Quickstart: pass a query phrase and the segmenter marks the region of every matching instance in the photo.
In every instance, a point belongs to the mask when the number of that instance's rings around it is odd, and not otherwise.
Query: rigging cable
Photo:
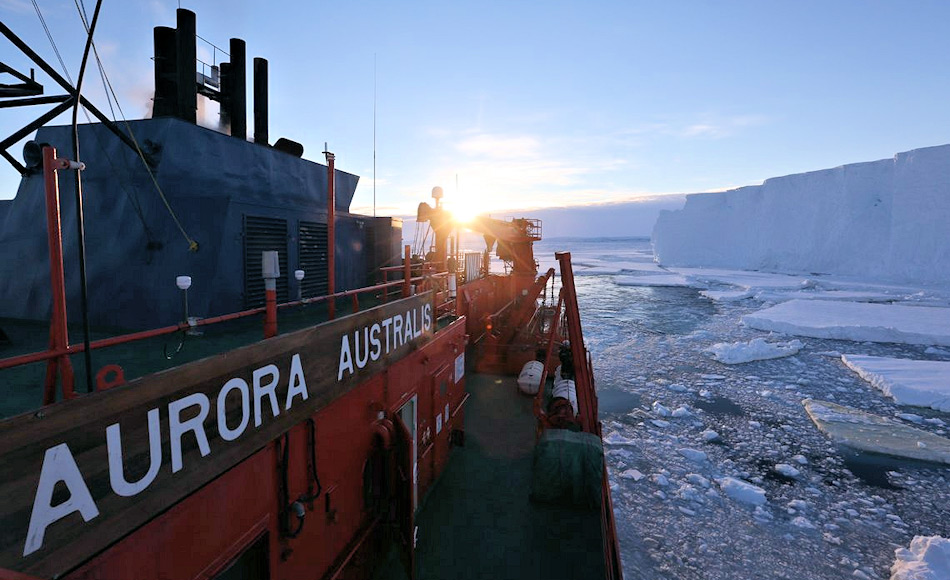
[[[199,247],[198,242],[188,235],[165,195],[145,157],[120,104],[106,72],[99,58],[98,53],[93,42],[93,51],[105,84],[109,88],[106,96],[108,101],[110,92],[115,102],[127,131],[135,147],[136,152],[147,172],[158,194],[178,229],[188,244],[189,251],[196,252]],[[89,27],[84,13],[85,9],[81,0],[74,0],[84,25],[88,33]],[[113,119],[118,123],[113,109]],[[110,111],[112,109],[110,100]]]
[[[73,84],[73,82],[67,68],[61,55],[42,14],[41,10],[36,0],[31,0],[41,24],[52,46],[54,52],[61,66],[66,77],[70,84]]]
[[[152,247],[155,241],[153,233],[149,227],[137,195],[132,191],[125,178],[129,172],[127,165],[121,172],[113,159],[114,156],[107,153],[98,134],[94,133],[95,141],[103,157],[108,161],[113,173],[117,178],[118,183],[141,223],[148,243],[148,247]],[[112,104],[113,100],[125,120],[121,107],[109,80],[103,64],[99,56],[95,42],[93,41],[92,48],[102,82],[104,92],[111,114],[113,123],[119,122]],[[74,0],[79,16],[88,35],[89,26],[84,4],[78,0]],[[88,123],[92,124],[92,120],[87,110],[83,107],[83,111]]]
[[[92,366],[89,329],[88,298],[85,256],[85,241],[81,171],[77,169],[75,177],[75,191],[78,243],[82,319],[83,325],[84,358],[87,383],[87,392],[91,393],[94,389],[92,378]],[[103,0],[98,0],[91,20],[75,89],[72,119],[73,158],[75,162],[80,163],[79,145],[78,116],[81,99],[81,90],[93,36]]]

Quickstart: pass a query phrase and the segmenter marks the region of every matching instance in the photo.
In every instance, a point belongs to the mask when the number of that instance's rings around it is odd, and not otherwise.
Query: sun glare
[[[479,215],[484,213],[483,208],[479,205],[477,200],[468,199],[464,201],[455,200],[450,207],[453,218],[458,222],[463,223],[470,223]]]

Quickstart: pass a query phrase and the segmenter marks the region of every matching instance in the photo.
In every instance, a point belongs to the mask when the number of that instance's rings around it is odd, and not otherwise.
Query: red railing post
[[[411,255],[411,248],[409,245],[405,245],[404,251],[403,276],[403,297],[408,297],[411,291],[410,287],[411,273],[410,265]]]
[[[279,265],[279,257],[277,251],[264,251],[262,254],[262,269],[265,285],[265,308],[264,331],[264,338],[270,338],[277,335],[277,307],[276,280],[280,276]]]
[[[56,159],[56,149],[48,146],[43,148],[43,160],[50,259],[52,310],[50,326],[50,350],[65,351],[68,347],[68,337],[63,257],[59,191],[58,186],[57,169],[68,167],[68,161]],[[62,378],[63,398],[70,398],[74,397],[74,377],[70,358],[65,354],[48,360],[44,389],[44,405],[55,403],[57,370]]]

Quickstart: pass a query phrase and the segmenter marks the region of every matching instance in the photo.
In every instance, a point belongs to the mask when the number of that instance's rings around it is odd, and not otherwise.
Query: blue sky
[[[198,34],[225,48],[232,35],[247,40],[249,56],[270,59],[271,139],[283,136],[302,142],[310,159],[320,160],[324,141],[337,155],[337,167],[362,177],[352,208],[372,213],[374,59],[377,91],[377,212],[411,213],[435,185],[442,185],[455,204],[499,212],[506,209],[619,201],[649,195],[715,190],[758,183],[769,177],[892,156],[895,152],[949,142],[950,112],[950,2],[835,1],[673,1],[286,2],[188,1],[181,4],[198,13]],[[95,40],[128,118],[145,116],[152,87],[152,26],[174,26],[178,2],[106,0]],[[84,38],[73,1],[38,1],[74,77]],[[52,63],[57,63],[29,0],[0,0],[2,20]],[[12,198],[18,178],[5,164],[0,169],[0,198]],[[23,70],[30,64],[1,38],[0,60]],[[0,132],[7,135],[24,122],[8,110],[0,112]],[[106,110],[97,74],[87,78],[90,97]],[[210,48],[199,45],[199,56],[210,59]]]

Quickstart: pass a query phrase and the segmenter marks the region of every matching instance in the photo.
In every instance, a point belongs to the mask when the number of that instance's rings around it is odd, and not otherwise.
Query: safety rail
[[[187,330],[192,328],[212,325],[265,313],[266,306],[262,306],[248,310],[205,318],[196,319],[192,322],[184,321],[173,325],[96,340],[90,343],[90,349],[95,350]],[[80,343],[60,349],[52,349],[0,359],[0,370],[43,361],[61,356],[82,353],[86,348]],[[358,295],[404,285],[402,280],[339,292],[334,294],[308,298],[277,304],[278,310],[296,306],[322,303],[332,299],[338,299],[350,297],[356,299]],[[409,282],[421,282],[429,279],[444,277],[447,273],[412,278]],[[353,305],[358,307],[358,301],[354,301]]]

